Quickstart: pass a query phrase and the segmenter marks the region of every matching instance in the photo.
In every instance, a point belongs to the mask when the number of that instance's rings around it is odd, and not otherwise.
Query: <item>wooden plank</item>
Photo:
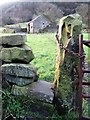
[[[85,98],[90,98],[90,94],[82,94],[82,97]]]
[[[90,47],[90,44],[86,43],[83,44],[86,45],[88,47]]]
[[[85,41],[87,40],[83,40],[83,44],[89,47],[90,47],[90,40]]]
[[[86,43],[90,44],[90,40],[84,40],[82,41],[84,45]]]
[[[82,116],[82,120],[90,120],[90,117],[86,116]]]
[[[89,87],[90,83],[90,82],[86,81],[82,81],[83,86],[84,85],[88,85]]]
[[[86,69],[82,69],[84,73],[90,73],[90,70]]]
[[[82,110],[83,112],[82,104],[83,100],[82,99],[82,76],[83,78],[82,74],[83,74],[82,68],[83,64],[82,66],[83,61],[83,57],[80,57],[79,60],[80,65],[79,66],[79,119],[81,120],[82,118]],[[83,39],[83,35],[80,35],[79,38],[79,55],[82,56],[83,56],[83,41],[82,43]]]

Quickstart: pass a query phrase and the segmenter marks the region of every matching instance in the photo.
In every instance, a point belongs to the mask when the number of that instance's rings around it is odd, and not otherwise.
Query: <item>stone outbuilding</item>
[[[27,30],[28,33],[38,33],[44,31],[45,28],[49,27],[51,22],[50,21],[45,15],[40,15],[38,16],[34,19],[28,23]]]

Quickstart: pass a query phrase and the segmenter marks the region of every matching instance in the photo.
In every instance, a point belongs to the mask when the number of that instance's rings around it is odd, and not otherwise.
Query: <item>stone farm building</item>
[[[50,21],[45,15],[40,15],[38,16],[34,19],[28,23],[27,30],[28,33],[37,33],[42,32],[48,27],[49,27],[51,22]]]

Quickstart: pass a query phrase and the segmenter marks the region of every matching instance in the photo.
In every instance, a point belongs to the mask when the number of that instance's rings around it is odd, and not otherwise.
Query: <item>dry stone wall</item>
[[[38,80],[39,75],[38,74],[37,68],[34,67],[30,62],[34,59],[34,55],[31,48],[26,45],[25,44],[26,40],[26,36],[24,35],[19,34],[16,34],[12,35],[4,35],[0,36],[0,58],[2,62],[1,68],[2,72],[2,80],[3,84],[2,85],[3,89],[9,88],[11,94],[14,95],[15,99],[22,99],[21,103],[23,107],[23,111],[25,111],[17,117],[22,119],[23,116],[27,118],[30,118],[31,120],[36,119],[33,115],[34,114],[38,113],[45,118],[48,116],[52,115],[54,111],[54,108],[53,103],[52,105],[54,95],[52,90],[51,89],[51,85],[53,85],[49,82],[44,81],[42,80]],[[26,101],[26,105],[22,102],[25,101]],[[4,118],[5,111],[4,114],[2,115]],[[15,114],[13,111],[12,112],[12,114]],[[27,102],[28,100],[28,104]],[[27,105],[27,109],[26,107]],[[26,114],[27,112],[27,116]],[[31,114],[32,113],[32,116]]]
[[[1,65],[2,72],[2,76],[3,88],[4,86],[5,88],[4,83],[8,82],[11,85],[16,84],[14,85],[22,86],[26,86],[26,85],[38,80],[38,78],[39,76],[36,68],[29,63],[34,59],[34,55],[31,48],[29,47],[25,44],[26,40],[26,35],[18,34],[14,34],[12,35],[0,35],[0,58],[2,62],[2,67]]]

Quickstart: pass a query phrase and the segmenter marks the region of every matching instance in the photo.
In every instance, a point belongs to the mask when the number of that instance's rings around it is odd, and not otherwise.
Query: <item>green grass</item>
[[[83,36],[84,39],[87,40],[89,39],[90,41],[90,34],[86,33],[84,33]]]
[[[87,61],[90,65],[90,51],[89,53],[90,49],[90,48],[89,48],[86,46],[84,46],[84,48],[86,56]]]
[[[56,49],[55,34],[53,33],[47,33],[45,34],[31,34],[27,35],[27,43],[33,50],[35,57],[35,58],[31,63],[35,65],[37,67],[40,74],[40,75],[39,79],[49,81],[53,81],[54,77],[55,66],[56,60]]]
[[[89,64],[90,64],[90,51],[89,53],[90,49],[90,48],[86,46],[84,46],[84,49],[86,54],[86,58]],[[84,40],[90,40],[90,34],[86,33],[88,34],[85,33],[83,37]]]
[[[55,35],[55,33],[44,33],[42,34],[28,34],[27,37],[27,43],[32,49],[34,53],[35,57],[35,58],[31,63],[35,65],[37,67],[40,74],[40,75],[39,79],[49,81],[53,81],[54,77],[55,70],[56,60],[56,56],[57,52],[56,47],[57,49],[55,38],[56,40]],[[84,47],[85,49],[86,56],[89,62],[90,59],[90,54],[89,52],[90,48],[87,48],[86,46]],[[88,35],[89,34],[84,34],[84,39],[88,40],[86,39],[90,38],[90,34]]]
[[[4,107],[3,111],[4,109],[3,113],[3,117],[8,116],[10,114],[11,114],[16,117],[16,118],[22,120],[18,117],[22,116],[23,117],[31,117],[31,119],[36,120],[43,120],[41,119],[46,120],[78,120],[78,115],[79,115],[78,113],[73,111],[69,112],[66,114],[62,116],[59,116],[56,111],[52,110],[54,109],[52,105],[50,104],[45,103],[40,101],[35,100],[33,97],[29,96],[16,96],[16,97],[11,94],[9,90],[8,92],[8,89],[4,90],[1,92],[3,93],[2,95],[3,109]],[[43,110],[43,108],[45,108],[45,112],[46,111],[48,107],[48,113],[46,112],[46,114]]]

